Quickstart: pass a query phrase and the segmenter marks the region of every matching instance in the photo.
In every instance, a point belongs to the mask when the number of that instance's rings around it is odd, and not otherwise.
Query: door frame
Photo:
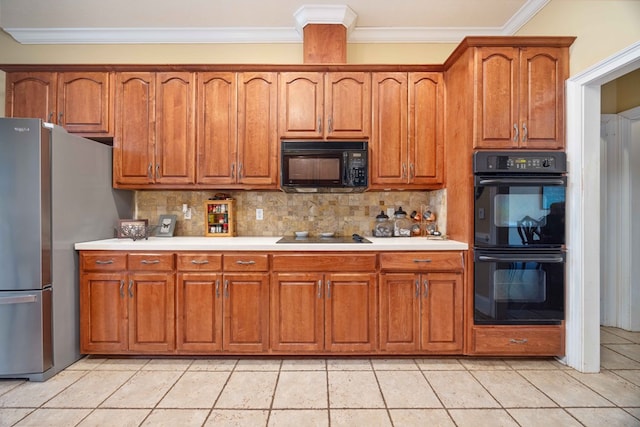
[[[568,161],[567,210],[567,297],[568,303],[566,321],[566,355],[563,361],[580,372],[599,372],[600,368],[600,230],[600,204],[601,190],[600,139],[601,85],[617,78],[640,67],[640,42],[637,42],[586,70],[570,78],[566,83],[567,103],[567,144],[566,148]]]

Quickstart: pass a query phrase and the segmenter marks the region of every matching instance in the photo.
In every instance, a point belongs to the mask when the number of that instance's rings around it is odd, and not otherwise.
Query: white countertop
[[[183,237],[151,237],[147,240],[117,239],[109,239],[76,243],[75,250],[121,250],[125,251],[142,250],[186,251],[190,250],[207,251],[393,251],[397,250],[434,251],[467,250],[469,244],[452,240],[434,240],[423,237],[408,237],[386,238],[366,237],[373,243],[347,243],[303,243],[275,244],[281,236],[271,237],[252,236],[232,237]]]

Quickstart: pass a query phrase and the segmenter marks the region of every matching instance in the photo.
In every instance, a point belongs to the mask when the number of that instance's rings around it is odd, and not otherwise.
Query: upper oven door
[[[474,224],[474,246],[480,248],[561,248],[565,242],[565,210],[566,176],[522,176],[510,177],[506,176],[476,175],[475,181]]]

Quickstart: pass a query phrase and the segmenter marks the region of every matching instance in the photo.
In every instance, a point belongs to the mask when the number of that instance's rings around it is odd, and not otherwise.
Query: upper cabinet
[[[140,73],[118,73],[116,81],[116,135],[114,141],[114,185],[136,186],[153,184],[166,185],[195,184],[195,80],[193,72],[172,72],[152,73],[142,72]]]
[[[390,73],[373,73],[372,80],[373,93],[372,98],[373,122],[370,142],[371,188],[375,189],[410,188],[433,188],[443,183],[444,147],[444,134],[443,130],[444,116],[444,87],[441,73],[412,73],[392,72]]]
[[[279,133],[281,138],[360,139],[369,137],[371,125],[371,74],[366,72],[282,72],[280,76],[279,103]]]
[[[474,148],[505,149],[511,148],[556,149],[564,148],[564,84],[569,74],[568,48],[558,47],[492,47],[477,47],[475,62],[477,75],[476,84],[476,122],[477,122]]]
[[[6,113],[8,117],[24,117],[37,118],[63,126],[68,131],[90,137],[108,137],[113,135],[113,101],[112,97],[113,81],[113,74],[108,72],[9,72],[7,76],[7,82]]]

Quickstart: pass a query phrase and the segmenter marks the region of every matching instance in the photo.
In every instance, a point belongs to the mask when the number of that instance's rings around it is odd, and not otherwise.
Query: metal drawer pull
[[[244,265],[251,265],[256,263],[255,261],[251,260],[247,261],[239,260],[235,262],[237,263],[235,264]]]
[[[160,260],[146,260],[144,259],[140,261],[142,262],[140,263],[145,264],[159,264],[160,262]]]
[[[193,264],[200,265],[207,264],[210,262],[207,260],[191,260],[191,263]]]
[[[515,344],[526,344],[528,341],[529,340],[525,338],[521,339],[513,339],[513,338],[509,340],[510,343]]]
[[[429,263],[433,261],[430,259],[414,259],[413,262],[416,263]]]
[[[114,260],[112,259],[108,260],[96,260],[95,263],[100,265],[113,264],[114,262]]]

